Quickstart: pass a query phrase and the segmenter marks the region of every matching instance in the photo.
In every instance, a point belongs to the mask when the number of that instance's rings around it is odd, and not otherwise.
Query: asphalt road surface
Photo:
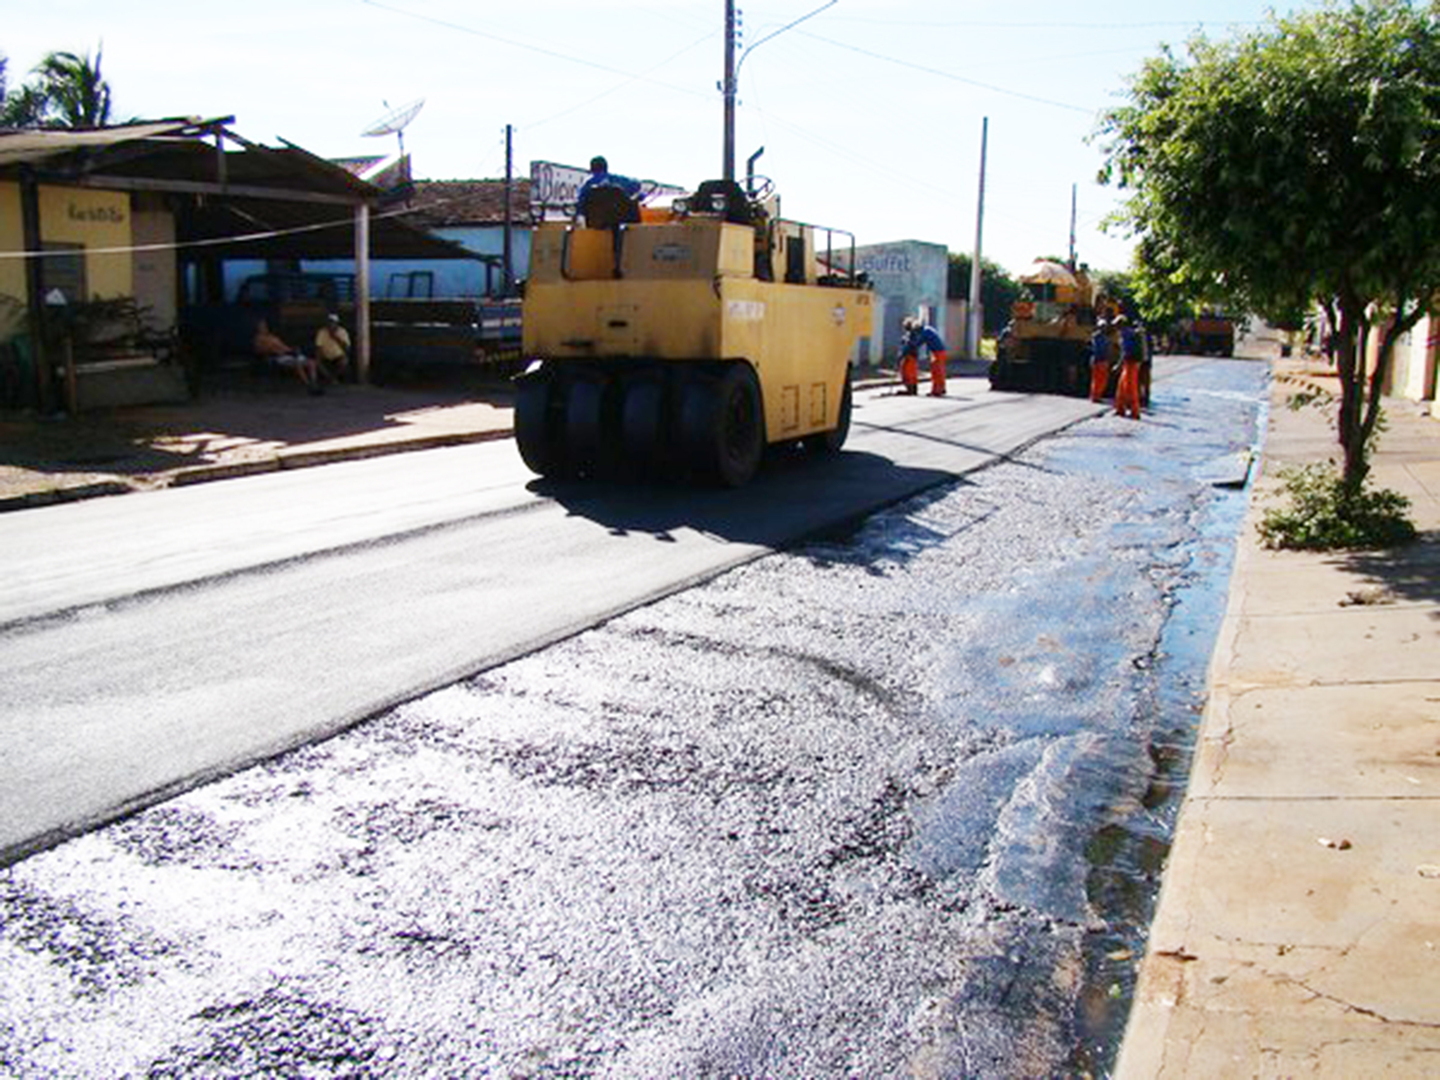
[[[0,863],[206,780],[340,729],[408,698],[527,652],[781,546],[972,470],[1095,411],[1086,401],[990,393],[982,380],[960,380],[947,400],[860,394],[848,451],[828,462],[788,455],[742,492],[536,484],[509,443],[481,444],[9,514],[0,541],[8,583],[0,598]]]
[[[738,564],[727,573],[394,708],[340,736],[264,762],[0,870],[0,1071],[25,1076],[933,1075],[1033,1076],[1104,1070],[1106,1009],[1119,1016],[1169,825],[1165,784],[1181,781],[1244,499],[1233,463],[1255,441],[1264,370],[1257,364],[1173,364],[1142,424],[1098,415],[995,466],[940,485],[798,547]],[[669,505],[587,490],[508,515],[582,528],[572,547],[601,546],[617,578],[683,544],[762,547],[767,522],[817,484],[785,468],[691,539]],[[223,577],[222,596],[297,568],[323,574],[320,583],[285,587],[322,606],[329,591],[369,589],[365,575],[332,566],[392,546],[403,553],[382,566],[461,558],[469,523]],[[867,402],[864,418],[901,440],[910,402]],[[923,474],[936,463],[909,466],[863,452],[846,466]],[[336,687],[348,673],[311,669],[313,681]],[[456,614],[479,604],[460,578]],[[960,441],[930,431],[927,448]]]

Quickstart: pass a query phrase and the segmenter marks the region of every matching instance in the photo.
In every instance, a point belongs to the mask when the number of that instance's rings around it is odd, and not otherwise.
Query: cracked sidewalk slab
[[[1440,958],[1440,881],[1423,877],[1418,868],[1435,859],[1440,835],[1433,827],[1440,800],[1266,799],[1195,799],[1185,808],[1167,869],[1163,891],[1184,898],[1184,904],[1160,904],[1116,1076],[1122,1077],[1256,1075],[1316,1072],[1316,1061],[1332,1059],[1320,1075],[1371,1075],[1386,1070],[1417,1075],[1440,1066],[1440,998],[1434,993]],[[1358,1039],[1368,1043],[1361,1058],[1324,1049]],[[1323,842],[1339,836],[1349,847]],[[1341,1069],[1340,1060],[1362,1063]]]
[[[1309,687],[1303,690],[1272,688],[1217,691],[1212,697],[1213,723],[1199,741],[1189,786],[1189,798],[1278,799],[1440,799],[1440,692],[1432,681],[1384,684]]]
[[[1431,607],[1418,606],[1358,605],[1327,612],[1268,616],[1240,616],[1235,622],[1226,679],[1232,688],[1277,685],[1302,686],[1434,680],[1437,674],[1437,659],[1440,655],[1440,623]]]

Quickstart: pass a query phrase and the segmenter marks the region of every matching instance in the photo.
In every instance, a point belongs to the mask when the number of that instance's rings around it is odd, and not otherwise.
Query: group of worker
[[[1140,331],[1125,314],[1119,313],[1112,319],[1098,318],[1090,343],[1091,371],[1090,401],[1102,402],[1107,392],[1114,362],[1118,361],[1119,371],[1114,400],[1114,411],[1119,415],[1140,420],[1142,400],[1149,402],[1149,368]]]
[[[307,356],[302,349],[292,348],[270,328],[264,317],[258,321],[252,340],[252,348],[256,356],[277,369],[293,373],[312,395],[323,394],[325,385],[342,381],[349,376],[351,341],[348,332],[341,323],[338,314],[331,312],[314,336],[314,356]]]

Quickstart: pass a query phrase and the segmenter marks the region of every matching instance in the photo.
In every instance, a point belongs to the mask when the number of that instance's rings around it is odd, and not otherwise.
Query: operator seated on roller
[[[602,156],[595,156],[590,163],[590,175],[577,192],[576,217],[583,217],[587,228],[612,230],[613,238],[614,275],[620,277],[621,245],[620,225],[640,222],[639,197],[642,190],[641,181],[609,172],[607,160]]]
[[[642,186],[641,181],[609,172],[607,160],[602,156],[595,156],[590,163],[590,174],[577,193],[577,214],[583,217],[588,228],[613,228],[621,224],[640,222],[639,202]]]

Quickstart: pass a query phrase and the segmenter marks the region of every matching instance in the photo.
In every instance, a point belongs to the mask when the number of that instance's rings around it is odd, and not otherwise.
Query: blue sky
[[[363,138],[360,133],[390,108],[424,97],[425,106],[404,133],[417,176],[436,179],[498,177],[504,170],[504,126],[512,123],[517,173],[535,159],[582,165],[595,153],[606,153],[617,172],[690,186],[721,171],[724,0],[660,0],[631,4],[575,0],[514,0],[504,4],[454,0],[253,0],[243,5],[52,0],[24,4],[24,18],[4,20],[0,41],[12,87],[50,50],[102,53],[117,118],[233,114],[238,133],[266,144],[283,138],[327,157],[393,150],[393,138]],[[1086,141],[1101,110],[1119,100],[1127,77],[1165,41],[1179,46],[1197,28],[1216,38],[1258,25],[1267,8],[1257,0],[1097,0],[1087,5],[1040,2],[1022,6],[949,0],[842,0],[768,41],[761,39],[821,6],[825,0],[740,0],[743,28],[737,124],[737,165],[763,145],[756,170],[775,179],[786,216],[850,230],[863,243],[919,238],[969,253],[974,245],[982,118],[990,120],[983,254],[1017,273],[1036,255],[1067,252],[1072,185],[1077,185],[1077,248],[1080,259],[1105,270],[1128,266],[1130,244],[1099,229],[1118,195],[1094,183],[1100,149]]]

